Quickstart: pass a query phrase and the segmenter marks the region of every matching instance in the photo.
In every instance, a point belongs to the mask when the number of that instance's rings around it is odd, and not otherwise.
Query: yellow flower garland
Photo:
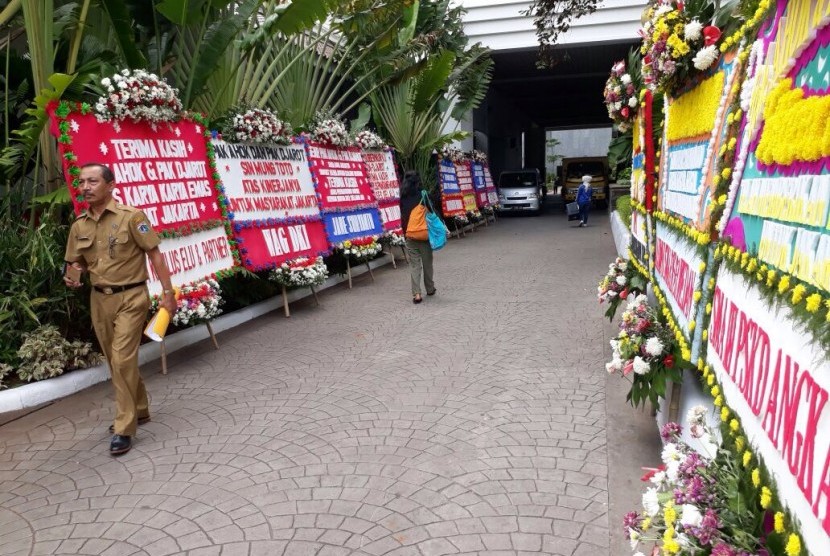
[[[692,90],[671,102],[668,108],[669,113],[666,137],[671,142],[710,134],[712,129],[712,122],[715,120],[723,90],[725,73],[721,71],[708,78]]]

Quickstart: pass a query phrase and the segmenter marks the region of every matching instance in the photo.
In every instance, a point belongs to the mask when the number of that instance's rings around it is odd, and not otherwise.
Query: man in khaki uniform
[[[150,305],[146,282],[148,278],[145,253],[164,287],[160,305],[174,315],[176,302],[167,265],[158,247],[160,240],[142,211],[115,202],[112,194],[115,182],[113,173],[106,165],[88,164],[81,168],[79,188],[89,208],[78,216],[70,231],[65,257],[65,261],[77,271],[89,273],[92,286],[91,311],[94,328],[109,365],[116,398],[116,411],[110,448],[111,455],[123,454],[130,450],[138,423],[148,421],[150,417],[146,390],[138,369],[138,348]],[[63,279],[68,287],[81,287],[80,280],[68,275]]]

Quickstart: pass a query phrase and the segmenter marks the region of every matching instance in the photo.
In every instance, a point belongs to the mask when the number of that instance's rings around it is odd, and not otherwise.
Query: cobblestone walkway
[[[502,218],[497,225],[453,241],[435,258],[438,295],[415,307],[409,299],[408,267],[376,271],[377,283],[359,277],[353,291],[338,288],[321,295],[321,308],[300,304],[286,320],[278,312],[220,336],[221,350],[213,351],[206,342],[177,355],[167,377],[145,368],[153,421],[141,427],[132,451],[117,459],[107,455],[112,399],[110,384],[99,385],[0,428],[0,554],[300,555],[607,555],[609,546],[603,325],[595,298],[596,282],[614,253],[607,219],[598,213],[589,229],[575,229],[558,213],[538,218]]]

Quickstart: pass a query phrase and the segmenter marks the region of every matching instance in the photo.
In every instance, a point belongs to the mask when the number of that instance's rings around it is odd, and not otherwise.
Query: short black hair
[[[82,169],[90,167],[99,167],[103,178],[107,183],[115,181],[115,177],[113,172],[110,167],[104,164],[95,162],[85,164],[80,168]]]

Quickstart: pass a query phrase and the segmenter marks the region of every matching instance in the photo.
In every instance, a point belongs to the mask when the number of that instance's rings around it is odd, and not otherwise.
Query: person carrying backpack
[[[582,182],[578,189],[576,199],[579,208],[580,222],[579,227],[587,227],[588,217],[591,205],[592,198],[591,175],[584,175],[582,178]]]

